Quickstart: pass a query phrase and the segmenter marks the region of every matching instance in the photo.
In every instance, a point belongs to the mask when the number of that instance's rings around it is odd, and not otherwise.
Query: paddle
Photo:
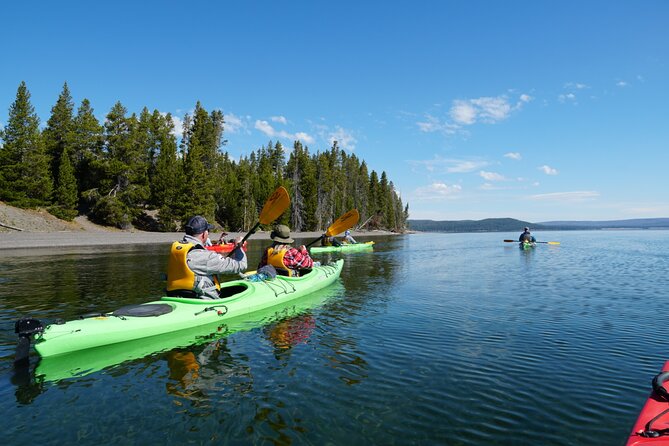
[[[547,241],[536,241],[533,243],[540,243],[554,245],[560,245],[560,242],[551,241],[545,242]],[[519,243],[519,241],[517,240],[504,240],[504,242],[514,242]]]
[[[359,213],[357,209],[353,209],[344,214],[331,225],[328,228],[325,233],[318,238],[306,245],[308,247],[319,241],[324,237],[330,237],[334,235],[338,234],[354,226],[359,220]]]
[[[227,256],[230,257],[232,253],[239,249],[250,236],[255,233],[261,224],[266,225],[271,223],[283,214],[290,204],[290,199],[287,191],[283,186],[279,186],[266,201],[260,214],[259,220]]]

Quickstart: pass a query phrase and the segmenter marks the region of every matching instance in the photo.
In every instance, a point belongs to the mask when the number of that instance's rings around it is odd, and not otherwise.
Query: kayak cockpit
[[[195,297],[173,296],[165,296],[161,298],[161,301],[168,301],[192,304],[199,304],[208,305],[219,300],[227,300],[244,296],[251,292],[252,284],[246,281],[235,280],[235,281],[222,283],[219,293],[221,299],[204,299]]]

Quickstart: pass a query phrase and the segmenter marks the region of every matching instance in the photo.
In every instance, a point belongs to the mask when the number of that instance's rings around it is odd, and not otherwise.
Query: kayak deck
[[[125,307],[115,311],[77,320],[47,325],[43,332],[34,336],[35,349],[43,357],[62,354],[85,349],[151,337],[213,323],[240,316],[287,302],[318,290],[333,283],[340,275],[343,265],[343,260],[339,260],[333,264],[317,266],[304,275],[297,277],[278,276],[272,280],[255,282],[248,279],[235,280],[221,284],[221,299],[211,300],[164,296],[159,300],[135,306]]]

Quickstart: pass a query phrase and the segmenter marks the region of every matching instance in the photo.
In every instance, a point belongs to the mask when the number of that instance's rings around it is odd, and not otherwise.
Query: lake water
[[[12,364],[15,345],[14,320],[27,315],[50,321],[156,299],[161,293],[168,245],[121,248],[0,251],[0,427],[6,444],[133,444],[424,445],[622,445],[649,392],[651,379],[669,357],[669,324],[665,319],[669,289],[669,231],[569,231],[536,234],[541,241],[561,241],[559,246],[541,244],[528,252],[502,240],[517,237],[518,233],[426,234],[377,238],[375,252],[348,254],[339,282],[309,298],[197,336],[190,343],[176,340],[83,356],[60,363],[32,359],[31,370],[15,374]],[[264,241],[252,241],[249,251],[251,265],[258,262]]]

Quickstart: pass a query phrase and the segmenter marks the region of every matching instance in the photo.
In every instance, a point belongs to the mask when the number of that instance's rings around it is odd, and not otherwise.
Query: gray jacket
[[[213,275],[225,273],[238,273],[247,270],[247,259],[246,255],[242,249],[235,250],[231,257],[225,257],[218,253],[204,249],[192,249],[187,255],[187,262],[188,266],[195,274],[195,281],[194,290],[204,299],[218,299],[219,297],[215,284],[213,280]],[[203,244],[196,238],[186,234],[181,242],[188,243],[192,243],[197,246],[203,247]]]

